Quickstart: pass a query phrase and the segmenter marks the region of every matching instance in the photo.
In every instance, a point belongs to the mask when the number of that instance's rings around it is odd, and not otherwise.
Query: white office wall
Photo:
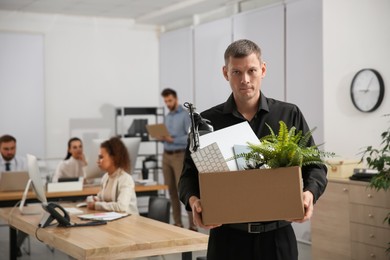
[[[317,144],[322,144],[324,141],[324,122],[323,111],[324,107],[323,90],[323,70],[322,29],[322,0],[299,0],[297,1],[291,1],[286,4],[286,39],[285,43],[286,53],[286,100],[291,103],[298,105],[305,117],[310,129],[316,127],[313,136]]]
[[[160,65],[159,63],[160,75],[160,93],[165,88],[170,88],[175,89],[178,95],[179,102],[182,104],[185,102],[194,102],[194,92],[193,69],[193,32],[191,28],[185,28],[168,32],[161,35],[159,45]],[[160,106],[165,106],[162,98],[160,98]]]
[[[86,143],[95,137],[105,138],[114,134],[114,107],[121,106],[155,106],[159,103],[158,35],[154,28],[147,27],[143,28],[135,27],[131,20],[92,18],[69,16],[33,14],[14,12],[0,12],[0,30],[16,32],[29,32],[43,34],[44,38],[44,70],[45,76],[44,87],[46,119],[45,125],[46,133],[46,157],[65,157],[66,145],[68,138],[75,135],[82,137]]]
[[[363,146],[374,145],[379,145],[381,133],[389,127],[390,117],[383,118],[383,115],[390,113],[390,26],[390,1],[386,0],[342,0],[325,0],[323,4],[323,23],[324,75],[324,111],[325,123],[324,128],[326,149],[348,158],[361,158],[358,154]],[[362,113],[354,108],[350,98],[350,84],[355,73],[362,68],[373,68],[381,72],[385,85],[385,96],[382,105],[375,111],[371,113]]]
[[[232,22],[231,18],[226,18],[199,25],[194,28],[194,59],[195,95],[195,100],[194,100],[196,107],[199,112],[226,101],[231,92],[231,89],[229,84],[224,77],[222,72],[222,68],[224,64],[224,52],[226,48],[232,41]]]
[[[285,29],[284,16],[284,6],[281,4],[276,4],[270,6],[238,14],[233,17],[233,32],[234,40],[245,38],[256,42],[260,47],[262,51],[262,57],[266,64],[267,71],[266,76],[262,82],[261,91],[268,97],[280,100],[285,100],[285,54],[284,33]]]
[[[17,139],[17,155],[24,156],[28,153],[41,157],[45,155],[45,118],[44,95],[44,76],[43,35],[39,34],[25,33],[0,32],[0,135],[9,134],[13,136]]]

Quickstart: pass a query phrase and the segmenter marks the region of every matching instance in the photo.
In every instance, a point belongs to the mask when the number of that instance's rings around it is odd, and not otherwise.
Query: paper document
[[[258,138],[253,131],[247,121],[241,123],[228,127],[203,135],[199,137],[200,147],[201,149],[215,142],[217,143],[219,148],[221,151],[224,158],[226,159],[230,158],[234,156],[233,149],[233,145],[243,145],[247,146],[248,142],[254,144],[261,144]],[[237,171],[237,165],[235,160],[231,160],[226,162],[231,171]]]
[[[82,215],[78,215],[78,216],[80,219],[89,220],[100,220],[109,221],[114,220],[128,216],[130,214],[125,213],[111,212],[97,212],[99,213],[86,214]]]
[[[167,128],[166,128],[165,124],[153,124],[151,125],[146,125],[146,128],[148,132],[151,137],[156,138],[164,136],[170,136],[170,133],[169,133]]]

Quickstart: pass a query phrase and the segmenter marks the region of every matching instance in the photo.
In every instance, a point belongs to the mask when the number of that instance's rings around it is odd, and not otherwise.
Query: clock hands
[[[370,87],[373,79],[374,77],[375,76],[371,76],[371,77],[366,88],[367,89],[360,89],[359,92],[364,92],[365,93],[369,92]]]
[[[368,84],[367,89],[366,87],[365,93],[367,93],[368,92],[371,85],[372,79],[373,81],[374,76],[371,76],[371,77]]]

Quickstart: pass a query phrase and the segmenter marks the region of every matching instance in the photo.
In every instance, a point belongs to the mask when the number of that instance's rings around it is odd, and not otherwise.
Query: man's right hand
[[[199,227],[206,229],[210,229],[221,226],[222,225],[204,225],[202,219],[202,210],[201,201],[198,197],[194,196],[191,196],[189,200],[189,203],[191,207],[192,211],[194,224]]]

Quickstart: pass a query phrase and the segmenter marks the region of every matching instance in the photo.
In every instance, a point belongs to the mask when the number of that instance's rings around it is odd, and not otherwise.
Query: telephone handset
[[[66,227],[85,226],[92,226],[106,224],[108,223],[105,221],[94,221],[83,223],[72,223],[70,222],[70,218],[68,212],[61,206],[55,203],[50,202],[46,205],[42,205],[43,209],[46,211],[43,218],[40,223],[39,226],[43,228],[48,226],[55,220],[57,220],[58,224],[58,226]]]
[[[46,212],[50,214],[49,215],[46,221],[40,226],[43,227],[43,228],[50,225],[54,220],[57,220],[58,224],[58,226],[63,226],[67,227],[72,225],[70,221],[70,219],[69,215],[63,207],[55,203],[49,203],[46,205],[42,205],[42,206]]]

